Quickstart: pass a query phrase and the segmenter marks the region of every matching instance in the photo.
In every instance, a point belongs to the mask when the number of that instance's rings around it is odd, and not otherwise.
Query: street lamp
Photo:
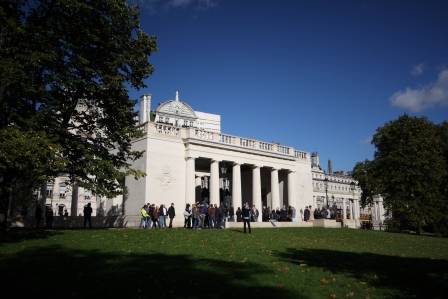
[[[350,184],[350,190],[352,191],[353,197],[352,196],[353,204],[353,214],[352,216],[352,211],[350,211],[351,217],[351,219],[355,219],[355,211],[356,207],[355,202],[355,192],[356,186],[354,182],[352,181]]]
[[[329,182],[328,178],[325,178],[324,181],[326,196],[326,202],[325,204],[328,209],[328,180]]]
[[[221,168],[221,174],[224,176],[227,172],[227,168],[223,165]]]

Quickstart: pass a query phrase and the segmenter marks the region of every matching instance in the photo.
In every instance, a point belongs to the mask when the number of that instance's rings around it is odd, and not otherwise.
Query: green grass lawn
[[[87,298],[235,298],[355,298],[448,298],[448,239],[442,238],[357,230],[306,228],[285,229],[254,229],[251,235],[235,230],[209,230],[195,231],[179,229],[167,230],[135,230],[131,229],[54,231],[13,231],[0,238],[0,270],[3,295],[6,289],[15,291],[15,298],[22,297],[62,298],[66,297]]]

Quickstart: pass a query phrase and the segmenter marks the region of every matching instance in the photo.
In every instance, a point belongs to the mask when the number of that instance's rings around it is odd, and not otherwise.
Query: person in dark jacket
[[[168,216],[170,220],[169,224],[169,228],[172,228],[172,222],[175,216],[175,212],[174,203],[171,203],[171,205],[168,210]]]
[[[310,211],[307,205],[304,212],[304,220],[305,222],[309,221],[310,217]]]
[[[91,203],[88,203],[84,208],[83,212],[84,216],[84,227],[85,229],[88,221],[89,225],[89,228],[92,228],[91,220],[91,216],[92,212],[93,211],[91,207]]]
[[[242,216],[244,224],[244,233],[246,233],[246,223],[250,234],[251,232],[250,222],[251,218],[251,211],[247,202],[246,202],[244,206],[243,207],[242,212]]]
[[[186,207],[183,213],[184,217],[184,228],[187,228],[189,229],[193,226],[191,225],[192,219],[192,210],[190,208],[190,204],[186,204]]]
[[[38,201],[37,203],[36,201],[35,219],[35,227],[38,228],[40,227],[40,223],[42,219],[42,208]]]
[[[237,222],[242,222],[242,211],[240,207],[238,207],[236,213]]]
[[[46,206],[46,226],[49,230],[50,229],[53,227],[53,210],[51,206]]]

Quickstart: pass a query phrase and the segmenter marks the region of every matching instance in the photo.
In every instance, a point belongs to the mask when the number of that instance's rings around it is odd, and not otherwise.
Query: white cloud
[[[416,76],[422,75],[424,71],[425,66],[424,63],[419,63],[421,64],[418,64],[414,66],[413,67],[411,71],[411,75]]]
[[[194,2],[194,0],[172,0],[168,2],[168,5],[176,8],[179,7],[183,7],[188,6]]]
[[[441,105],[448,105],[448,68],[443,70],[439,73],[437,81],[429,84],[420,88],[408,88],[394,93],[390,99],[392,105],[401,108],[414,112],[418,112],[430,107]]]
[[[206,10],[214,7],[218,5],[218,0],[167,0],[169,1],[163,0],[127,0],[130,4],[137,5],[142,9],[145,9],[149,14],[153,15],[161,11],[168,11],[178,9],[187,8],[191,8],[197,10]]]
[[[216,6],[217,2],[213,0],[170,0],[167,4],[167,6],[175,8],[188,7],[192,7],[198,9],[205,10]]]

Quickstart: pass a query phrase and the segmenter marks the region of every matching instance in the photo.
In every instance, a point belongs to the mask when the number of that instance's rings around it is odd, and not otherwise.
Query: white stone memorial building
[[[161,103],[152,111],[152,95],[145,94],[140,98],[139,119],[138,124],[144,133],[143,137],[133,141],[133,150],[145,151],[143,156],[133,163],[133,168],[146,172],[146,176],[136,180],[132,177],[126,177],[127,194],[123,197],[108,200],[96,197],[86,190],[77,191],[81,199],[72,210],[79,214],[86,203],[91,202],[95,214],[106,215],[110,212],[124,214],[127,226],[139,225],[141,207],[147,203],[168,206],[173,202],[178,213],[173,225],[183,226],[182,212],[187,204],[203,201],[219,205],[225,201],[236,209],[246,202],[260,210],[260,222],[262,207],[277,208],[284,206],[293,206],[298,213],[307,206],[317,208],[326,204],[334,203],[344,211],[344,217],[356,220],[360,212],[359,198],[361,193],[356,181],[346,175],[326,173],[321,169],[318,156],[290,146],[221,133],[221,115],[196,111],[181,98],[178,91],[174,98]],[[63,194],[58,189],[52,197],[47,194],[47,203],[57,201],[55,210],[62,206],[71,212],[73,203],[71,194]],[[63,186],[63,180],[56,179],[51,188],[64,188],[64,193],[72,189]]]

